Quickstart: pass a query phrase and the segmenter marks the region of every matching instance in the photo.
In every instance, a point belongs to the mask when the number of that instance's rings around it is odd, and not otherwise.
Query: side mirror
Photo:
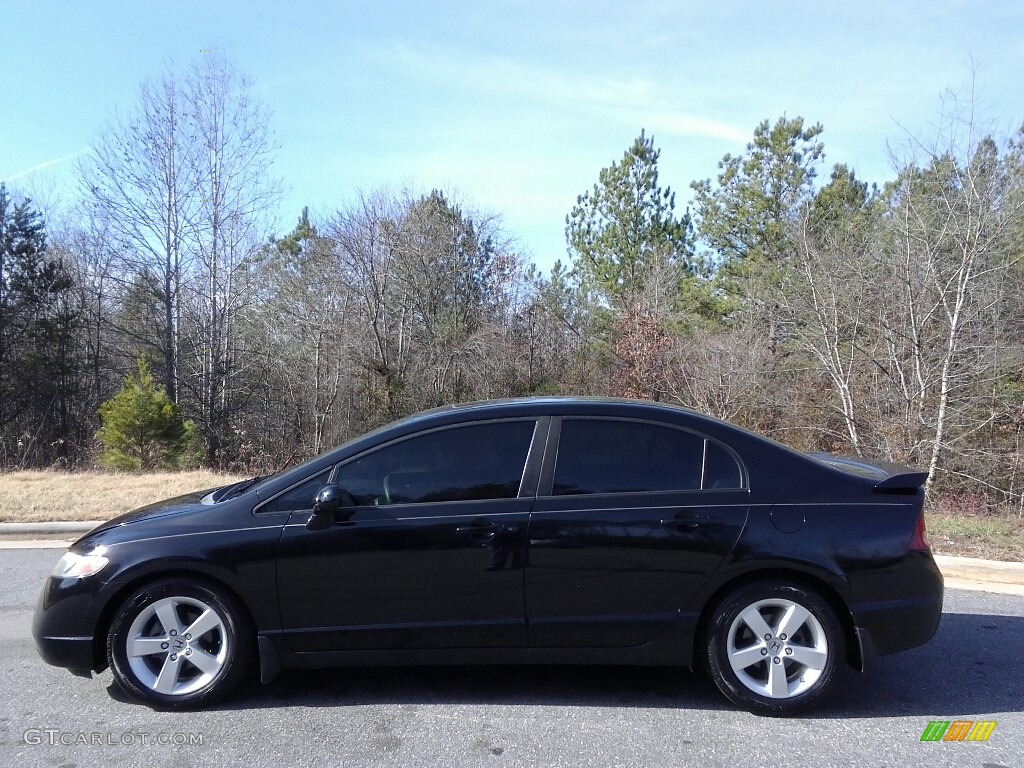
[[[338,513],[343,512],[351,513],[354,509],[354,500],[350,494],[334,485],[325,485],[317,494],[313,508],[313,512],[306,525],[308,530],[323,530],[335,522]]]

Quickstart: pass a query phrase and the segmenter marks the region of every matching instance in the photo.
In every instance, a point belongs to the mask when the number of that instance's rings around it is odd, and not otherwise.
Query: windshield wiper
[[[247,490],[267,476],[254,476],[256,477],[241,481],[228,488],[226,492],[218,501],[224,501],[236,497]]]

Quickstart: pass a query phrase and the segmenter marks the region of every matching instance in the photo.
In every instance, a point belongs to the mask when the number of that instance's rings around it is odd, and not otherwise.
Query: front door
[[[278,584],[282,619],[288,644],[295,651],[522,646],[525,641],[523,573],[527,526],[536,488],[524,475],[536,431],[538,443],[545,437],[533,418],[451,426],[408,437],[363,454],[337,467],[332,482],[352,495],[357,504],[354,514],[341,516],[326,530],[310,531],[305,526],[309,512],[295,513],[284,530],[280,546]],[[536,450],[531,461],[538,462],[541,450]]]

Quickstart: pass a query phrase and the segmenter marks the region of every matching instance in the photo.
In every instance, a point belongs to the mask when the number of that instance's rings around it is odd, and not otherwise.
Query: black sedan
[[[721,692],[737,705],[762,713],[785,714],[820,700],[848,663],[861,671],[877,656],[918,646],[932,638],[940,617],[944,584],[925,540],[923,472],[883,462],[802,454],[747,431],[685,409],[637,401],[548,398],[476,403],[439,409],[404,419],[282,473],[156,504],[116,518],[85,535],[62,557],[39,597],[32,630],[44,660],[86,676],[110,666],[117,683],[136,699],[167,709],[208,705],[234,688],[255,662],[264,683],[287,668],[387,664],[620,664],[705,666]]]

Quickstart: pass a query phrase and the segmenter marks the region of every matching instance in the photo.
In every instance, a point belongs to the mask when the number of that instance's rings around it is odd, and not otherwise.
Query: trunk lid
[[[913,491],[923,486],[928,476],[928,472],[881,460],[858,457],[839,456],[826,453],[814,453],[809,456],[834,468],[874,482],[874,488],[879,491]]]

